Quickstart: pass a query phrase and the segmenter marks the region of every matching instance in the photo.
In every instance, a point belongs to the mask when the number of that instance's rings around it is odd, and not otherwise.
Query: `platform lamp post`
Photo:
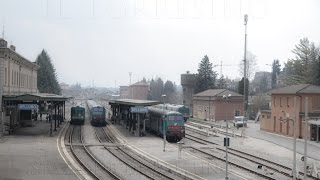
[[[166,122],[164,115],[163,118],[163,144],[164,142],[163,147],[163,152],[165,152],[166,138],[166,134],[165,130],[166,132],[165,128]],[[165,102],[166,94],[162,94],[163,102],[163,111],[165,108]]]
[[[226,148],[226,173],[225,179],[229,179],[228,176],[228,148],[229,144],[228,131],[228,125],[227,114],[225,110],[225,114],[226,128],[226,136],[224,140],[224,144]],[[231,97],[233,95],[229,94],[227,95],[223,95],[223,97],[222,97],[225,102],[226,105],[227,103],[227,102]],[[226,107],[225,109],[227,109]]]

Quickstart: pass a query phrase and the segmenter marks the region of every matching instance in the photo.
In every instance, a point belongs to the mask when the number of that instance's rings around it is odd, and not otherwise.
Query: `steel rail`
[[[237,167],[245,170],[250,172],[251,173],[255,174],[266,179],[275,180],[277,179],[272,177],[271,177],[261,173],[253,170],[247,167],[245,167],[237,163],[230,161],[228,163]],[[225,159],[212,154],[196,148],[194,147],[189,147],[192,149],[197,151],[201,153],[209,156],[219,160],[225,162]]]
[[[71,153],[72,153],[75,158],[84,169],[95,179],[98,179],[99,180],[99,178],[86,166],[84,164],[76,154],[74,151],[72,143],[72,139],[74,138],[72,138],[74,130],[74,126],[72,126],[72,127],[69,138],[70,146]]]
[[[116,147],[118,148],[113,150],[105,146],[105,150],[106,148],[107,150],[121,161],[137,171],[149,178],[153,179],[155,178],[151,176],[142,171],[141,169],[134,167],[134,165],[130,163],[119,157],[120,156],[116,153],[121,153],[124,159],[125,158],[130,158],[132,163],[136,162],[137,163],[141,165],[147,169],[152,170],[150,171],[156,174],[157,174],[163,178],[168,179],[176,179],[169,176],[162,172],[156,170],[149,166],[145,163],[138,159],[133,157],[125,151],[122,149],[118,147]],[[104,135],[104,136],[108,137],[111,142],[116,143],[117,140],[116,139],[113,134],[109,133],[107,133],[102,127]]]

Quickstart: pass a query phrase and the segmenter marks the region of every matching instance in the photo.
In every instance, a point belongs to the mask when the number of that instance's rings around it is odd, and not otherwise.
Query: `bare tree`
[[[254,54],[248,51],[247,54],[247,61],[246,66],[247,70],[246,73],[247,71],[247,76],[245,76],[249,79],[253,76],[256,71],[257,68],[256,57]],[[242,59],[240,62],[239,69],[239,71],[241,76],[244,76],[244,63]]]

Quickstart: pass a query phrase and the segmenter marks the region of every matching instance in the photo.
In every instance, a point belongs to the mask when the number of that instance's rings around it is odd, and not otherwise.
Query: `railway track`
[[[100,162],[95,158],[93,154],[87,149],[83,142],[81,131],[81,126],[72,126],[74,125],[68,127],[71,128],[67,133],[69,137],[70,149],[71,152],[75,158],[78,162],[91,177],[95,179],[117,179],[115,180],[122,179],[119,177],[113,172],[107,168]]]
[[[264,179],[274,180],[278,179],[273,177],[262,173],[255,170],[256,169],[251,168],[241,165],[241,163],[232,161],[229,160],[228,162],[229,164],[244,170],[256,175]],[[213,158],[214,159],[220,160],[221,162],[225,162],[225,158],[223,157],[218,156],[214,154],[207,152],[198,148],[192,147],[190,147],[192,150],[200,153],[205,155],[211,159]]]
[[[228,153],[236,157],[237,158],[243,159],[249,161],[257,166],[260,165],[264,168],[267,168],[268,171],[272,171],[276,173],[281,174],[287,177],[292,178],[292,168],[286,166],[276,162],[271,161],[267,159],[257,156],[238,150],[229,147],[228,149]],[[194,141],[204,145],[213,144],[211,145],[219,145],[217,146],[216,147],[216,149],[222,152],[225,152],[225,148],[221,147],[219,144],[209,141],[203,139],[199,137],[190,135],[192,134],[186,134],[186,138],[187,138]],[[309,178],[314,179],[319,179],[316,177],[311,175],[307,175]],[[303,172],[299,171],[298,173],[303,176],[304,174]]]
[[[151,179],[191,179],[187,177],[177,173],[175,173],[168,168],[161,166],[161,167],[155,163],[150,160],[148,160],[141,156],[136,153],[135,153],[124,146],[119,144],[120,145],[110,147],[108,146],[104,146],[104,148],[108,150],[111,154],[117,158],[122,162],[133,169],[146,177],[146,178]],[[117,139],[113,136],[113,134],[109,132],[107,132],[102,128],[95,128],[96,135],[98,139],[101,143],[109,142],[114,143],[118,143]]]

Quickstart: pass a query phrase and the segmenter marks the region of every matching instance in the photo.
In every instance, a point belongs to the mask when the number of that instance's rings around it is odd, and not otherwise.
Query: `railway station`
[[[50,128],[50,135],[52,135],[52,131],[56,131],[56,128],[60,126],[60,124],[64,121],[65,117],[65,102],[69,98],[64,96],[54,94],[40,93],[35,93],[33,94],[11,95],[3,96],[3,107],[5,111],[3,124],[6,130],[9,134],[14,132],[15,129],[22,126],[33,126],[34,121],[38,119],[38,114],[44,115],[45,115],[49,122],[51,123]]]
[[[131,99],[117,99],[119,100],[114,100],[109,102],[109,105],[111,105],[112,116],[111,119],[112,123],[119,124],[126,127],[128,130],[138,136],[145,132],[146,114],[148,111],[145,107],[160,104],[160,102],[158,101],[143,100]]]

